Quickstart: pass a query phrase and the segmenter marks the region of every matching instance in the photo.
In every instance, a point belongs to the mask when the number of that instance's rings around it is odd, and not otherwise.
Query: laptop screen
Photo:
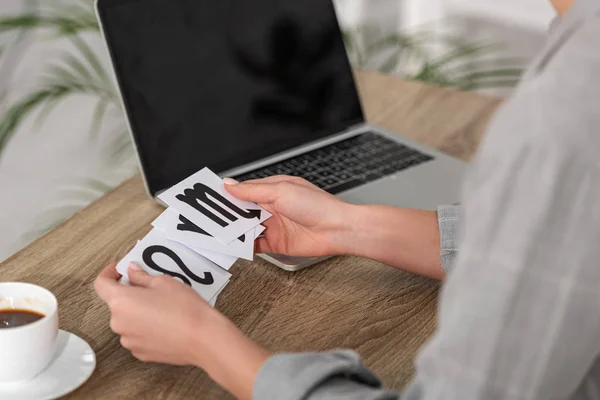
[[[152,194],[171,186],[205,166],[217,172],[222,172],[336,133],[363,121],[361,106],[331,0],[99,0],[98,9],[144,172]]]

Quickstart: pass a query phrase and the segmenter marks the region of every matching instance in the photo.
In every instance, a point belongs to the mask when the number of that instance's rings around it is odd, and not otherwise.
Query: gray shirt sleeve
[[[444,272],[448,275],[454,263],[458,249],[458,233],[460,213],[460,206],[440,206],[437,211],[440,234],[440,255]]]
[[[451,400],[566,399],[581,389],[600,353],[600,245],[600,164],[596,159],[600,145],[600,75],[600,52],[596,42],[600,36],[600,17],[595,16],[578,29],[564,30],[566,36],[552,46],[552,56],[544,57],[513,99],[506,104],[493,123],[466,183],[461,220],[460,251],[456,254],[453,242],[448,247],[446,266],[455,264],[442,294],[438,330],[417,359],[417,376],[402,397],[406,400]],[[402,395],[382,389],[375,376],[365,368],[358,356],[350,351],[317,354],[276,355],[267,361],[259,373],[254,392],[254,399],[309,400],[377,400],[400,399]],[[445,230],[444,213],[440,212],[440,229]]]

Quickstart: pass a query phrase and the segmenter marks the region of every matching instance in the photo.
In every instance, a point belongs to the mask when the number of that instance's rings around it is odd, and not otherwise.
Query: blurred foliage
[[[451,35],[428,32],[420,32],[409,34],[400,33],[385,35],[375,27],[364,26],[357,29],[343,32],[349,58],[355,68],[376,70],[388,74],[396,74],[408,79],[464,90],[474,90],[491,88],[514,87],[519,81],[523,71],[521,67],[523,61],[515,58],[497,57],[504,49],[501,44],[491,43],[473,43]]]
[[[2,16],[0,19],[0,33],[8,32],[16,30],[41,29],[47,29],[58,37],[68,35],[75,35],[87,31],[94,31],[99,32],[99,27],[93,7],[95,1],[91,0],[76,0],[72,1],[50,0],[43,0],[39,1],[30,1],[24,12],[14,15]]]
[[[117,92],[108,72],[98,56],[90,47],[81,34],[88,32],[100,33],[96,18],[92,0],[50,1],[38,1],[21,14],[0,17],[0,34],[17,31],[36,31],[49,32],[51,40],[68,39],[73,45],[75,51],[62,53],[46,67],[36,88],[9,106],[0,119],[0,155],[18,128],[28,116],[37,111],[39,124],[65,99],[71,95],[80,94],[92,96],[98,100],[91,125],[91,139],[95,138],[108,111],[112,108],[121,110]],[[127,133],[123,127],[123,134]]]

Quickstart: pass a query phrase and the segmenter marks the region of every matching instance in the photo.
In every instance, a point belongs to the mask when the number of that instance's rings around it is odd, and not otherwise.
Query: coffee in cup
[[[0,329],[19,327],[20,326],[29,324],[34,322],[44,317],[44,315],[38,312],[30,310],[22,309],[0,309]]]
[[[22,382],[32,379],[46,368],[54,356],[56,348],[56,341],[58,334],[58,324],[57,301],[54,295],[46,289],[32,284],[24,283],[10,283],[0,283],[0,383],[15,383]]]

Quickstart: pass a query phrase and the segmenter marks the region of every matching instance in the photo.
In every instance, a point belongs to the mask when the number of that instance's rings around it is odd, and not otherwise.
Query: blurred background
[[[118,101],[112,72],[109,68],[93,9],[93,0],[1,0],[0,5],[0,194],[0,261],[5,259],[138,171],[137,165]],[[497,96],[507,96],[518,82],[523,68],[543,45],[554,12],[544,0],[335,0],[339,20],[344,32],[348,53],[355,67],[464,90],[473,90]]]

